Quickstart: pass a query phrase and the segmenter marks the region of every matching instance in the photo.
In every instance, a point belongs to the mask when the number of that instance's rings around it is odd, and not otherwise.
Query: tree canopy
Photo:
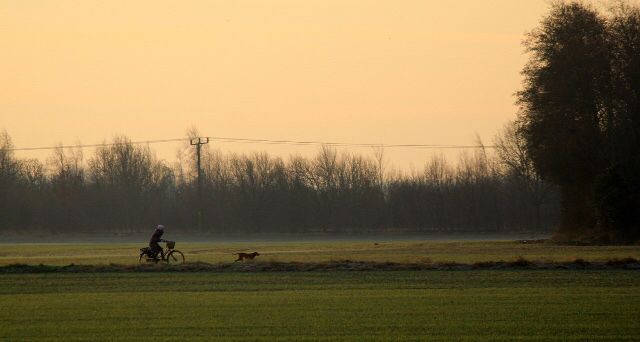
[[[608,13],[602,13],[593,7],[579,2],[555,3],[538,28],[530,33],[525,43],[530,59],[523,71],[524,79],[522,90],[517,93],[520,107],[519,126],[527,142],[526,148],[538,172],[545,178],[559,186],[562,204],[562,223],[558,235],[567,238],[582,238],[605,242],[632,242],[640,238],[640,106],[640,9],[621,2]]]

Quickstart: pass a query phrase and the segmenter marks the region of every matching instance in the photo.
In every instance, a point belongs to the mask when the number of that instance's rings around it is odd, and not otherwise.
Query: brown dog
[[[237,258],[234,262],[240,261],[244,261],[244,259],[246,259],[253,260],[255,257],[261,255],[257,252],[252,252],[254,253],[236,253],[238,256],[238,260]]]

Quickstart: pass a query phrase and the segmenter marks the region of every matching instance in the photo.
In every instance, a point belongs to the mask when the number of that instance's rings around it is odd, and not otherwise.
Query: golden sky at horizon
[[[548,8],[547,0],[425,1],[114,1],[54,1],[0,0],[0,129],[6,129],[17,147],[100,142],[122,133],[137,141],[183,137],[187,129],[195,125],[203,135],[254,138],[384,143],[472,144],[477,133],[489,144],[496,131],[516,115],[513,93],[520,87],[520,71],[527,59],[521,44],[524,34],[534,28]],[[433,150],[391,150],[386,153],[390,163],[398,167],[421,166]],[[315,152],[317,148],[236,144],[215,144],[224,151],[265,151],[280,154]],[[173,161],[177,144],[152,145],[160,157]],[[45,157],[48,153],[19,152],[19,156]]]

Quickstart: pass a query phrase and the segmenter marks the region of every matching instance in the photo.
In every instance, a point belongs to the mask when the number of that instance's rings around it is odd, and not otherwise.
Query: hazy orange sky
[[[514,92],[519,88],[521,71],[526,59],[521,43],[525,33],[533,29],[550,6],[546,0],[423,1],[328,1],[228,1],[58,1],[0,0],[0,129],[7,129],[17,147],[100,142],[121,133],[138,140],[184,137],[187,128],[196,125],[203,135],[279,139],[385,143],[471,144],[477,132],[487,143],[505,122],[515,117]],[[268,151],[283,155],[316,151],[318,147],[300,147],[234,144],[214,144],[225,151]],[[389,162],[398,167],[421,166],[433,150],[387,150]],[[153,144],[160,157],[173,161],[178,144]],[[45,157],[48,152],[19,152],[19,156]]]

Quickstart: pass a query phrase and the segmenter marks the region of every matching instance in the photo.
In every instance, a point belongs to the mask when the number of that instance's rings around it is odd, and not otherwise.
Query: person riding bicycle
[[[155,259],[156,259],[159,252],[163,260],[164,259],[164,255],[162,247],[158,243],[167,241],[161,238],[164,232],[164,228],[166,228],[162,225],[158,225],[151,238],[149,242],[149,246],[151,250],[152,254]]]

